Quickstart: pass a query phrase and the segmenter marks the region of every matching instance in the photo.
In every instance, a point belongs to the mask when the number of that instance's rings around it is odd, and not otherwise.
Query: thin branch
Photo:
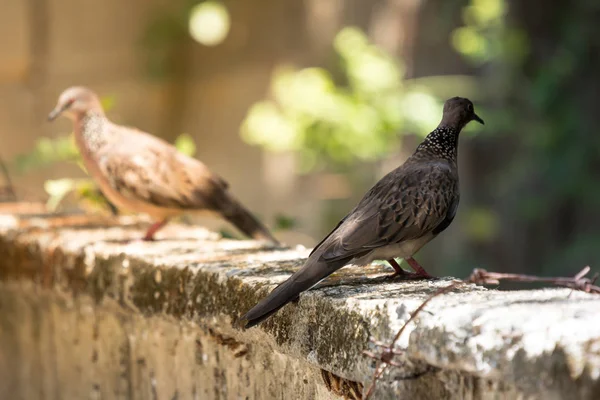
[[[557,286],[565,287],[590,293],[600,293],[600,287],[594,285],[599,275],[595,274],[591,279],[585,277],[590,271],[590,267],[588,265],[573,277],[542,277],[518,274],[489,272],[482,269],[475,269],[466,282],[481,284],[498,284],[502,281],[529,282],[533,282],[548,283]]]
[[[390,346],[393,347],[404,331],[406,327],[412,320],[416,318],[419,313],[423,310],[428,303],[436,297],[440,295],[444,294],[452,290],[458,286],[465,283],[462,281],[454,281],[449,285],[445,287],[439,289],[431,295],[412,313],[410,318],[406,322],[400,329],[394,338]]]
[[[378,358],[378,367],[377,367],[370,385],[366,394],[365,399],[369,399],[375,387],[376,382],[391,363],[392,359],[398,352],[394,351],[394,347],[409,323],[416,318],[419,313],[423,310],[428,303],[436,297],[452,290],[458,286],[465,283],[462,281],[455,281],[449,285],[439,289],[425,300],[411,315],[409,319],[402,326],[395,336],[392,342],[389,346],[383,346],[382,351]],[[365,354],[370,356],[370,354],[363,353]]]
[[[371,396],[374,389],[375,389],[376,383],[387,368],[389,365],[389,363],[386,363],[380,362],[377,367],[374,374],[370,385],[364,398],[366,400],[368,400]]]

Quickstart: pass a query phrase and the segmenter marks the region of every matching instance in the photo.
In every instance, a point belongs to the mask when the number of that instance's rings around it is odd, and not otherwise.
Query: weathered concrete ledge
[[[120,225],[95,217],[33,217],[1,215],[0,226],[0,393],[12,399],[148,398],[161,399],[294,399],[360,398],[374,371],[374,362],[360,354],[369,347],[369,336],[388,342],[416,307],[430,294],[449,281],[421,282],[386,282],[376,279],[390,272],[385,266],[374,266],[368,269],[345,268],[302,297],[298,304],[288,306],[258,328],[239,330],[236,320],[302,263],[309,250],[265,247],[258,242],[222,240],[206,230],[170,224],[153,244],[129,240],[140,237],[143,225],[122,218]],[[390,369],[379,383],[374,397],[380,399],[532,399],[600,399],[600,297],[563,289],[502,292],[470,286],[433,300],[404,333],[397,346],[406,350],[405,356],[397,358],[405,367]]]

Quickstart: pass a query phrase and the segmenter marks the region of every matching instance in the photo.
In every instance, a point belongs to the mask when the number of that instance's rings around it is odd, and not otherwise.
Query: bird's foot
[[[387,276],[385,280],[406,280],[425,279],[418,274],[409,272],[401,268],[395,259],[390,259],[386,261],[394,268],[395,272],[392,274]]]
[[[430,279],[433,277],[427,276],[423,276],[419,274],[406,271],[402,272],[404,273],[399,273],[395,272],[392,274],[386,276],[386,280],[394,281],[403,280],[419,280]]]
[[[395,259],[390,259],[386,261],[394,268],[395,272],[392,274],[387,276],[386,280],[408,280],[431,279],[437,279],[428,273],[427,273],[424,268],[419,265],[416,260],[411,257],[406,259],[407,263],[415,270],[415,274],[402,269]]]
[[[392,258],[393,259],[386,260],[395,271],[391,276],[401,276],[409,273],[400,267],[400,266],[396,260]]]
[[[164,219],[151,225],[148,229],[145,235],[142,239],[144,241],[155,241],[154,237],[155,233],[163,227],[165,226],[168,221],[168,219]]]
[[[409,257],[405,259],[407,262],[415,272],[415,274],[423,279],[437,279],[437,278],[429,274],[414,258],[410,257]]]

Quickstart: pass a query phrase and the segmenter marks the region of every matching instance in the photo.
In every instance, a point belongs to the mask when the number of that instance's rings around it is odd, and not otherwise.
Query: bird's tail
[[[253,216],[251,212],[244,207],[241,203],[229,195],[227,199],[227,205],[222,205],[221,212],[222,216],[242,232],[253,239],[260,240],[266,240],[278,245],[280,243],[261,222]]]
[[[276,312],[288,303],[295,300],[299,297],[300,293],[309,289],[344,265],[344,262],[331,264],[319,259],[320,254],[316,254],[309,258],[304,266],[287,280],[278,286],[265,298],[243,316],[241,319],[246,321],[245,327],[249,328],[258,324]]]

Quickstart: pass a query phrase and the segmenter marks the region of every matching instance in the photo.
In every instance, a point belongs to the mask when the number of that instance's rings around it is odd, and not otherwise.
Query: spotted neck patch
[[[89,151],[93,153],[102,148],[107,142],[108,138],[107,119],[103,116],[97,114],[89,113],[81,120],[81,130],[83,139],[87,146]]]
[[[457,152],[458,138],[460,130],[446,126],[441,126],[432,131],[416,149],[415,155],[420,154],[439,157],[451,160],[455,160],[457,156]]]

